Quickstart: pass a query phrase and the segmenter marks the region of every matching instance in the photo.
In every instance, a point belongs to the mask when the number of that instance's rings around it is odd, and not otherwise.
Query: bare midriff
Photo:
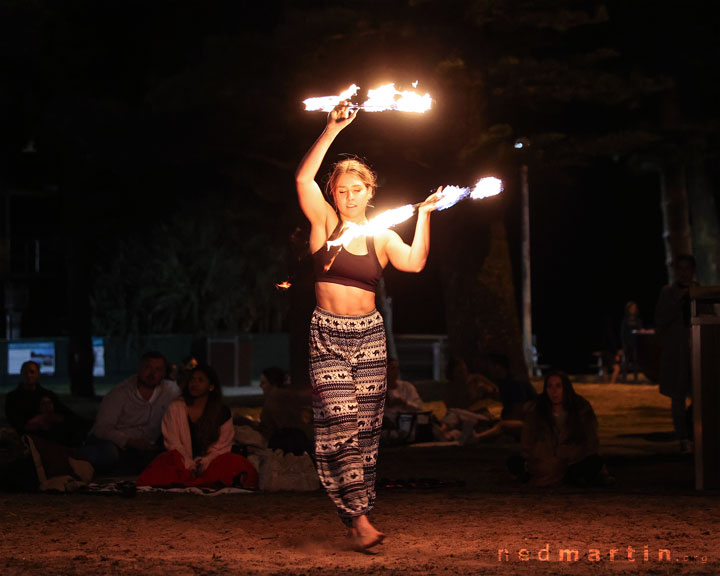
[[[360,288],[327,282],[315,282],[316,301],[318,306],[323,309],[335,314],[347,316],[361,316],[369,313],[375,310],[375,293]]]

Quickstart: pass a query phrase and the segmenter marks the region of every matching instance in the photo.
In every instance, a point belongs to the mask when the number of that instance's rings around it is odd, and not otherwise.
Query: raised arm
[[[411,245],[405,244],[397,233],[390,231],[386,231],[385,253],[389,261],[396,269],[406,272],[418,272],[422,271],[426,263],[430,245],[430,212],[434,211],[442,186],[419,207],[414,237]]]
[[[313,227],[324,226],[327,218],[328,211],[332,211],[332,207],[325,199],[320,188],[315,180],[316,175],[329,148],[339,132],[352,122],[357,114],[349,109],[349,104],[346,100],[328,114],[327,124],[325,129],[300,162],[295,174],[298,197],[301,209]]]

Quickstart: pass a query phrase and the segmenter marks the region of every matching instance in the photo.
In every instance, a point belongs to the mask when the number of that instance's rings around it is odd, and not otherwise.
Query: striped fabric
[[[386,393],[386,346],[383,319],[377,310],[362,316],[340,316],[316,307],[311,321],[310,334],[310,372],[312,387],[316,465],[321,482],[333,501],[343,522],[349,525],[352,517],[366,514],[372,509],[375,499],[376,462]]]

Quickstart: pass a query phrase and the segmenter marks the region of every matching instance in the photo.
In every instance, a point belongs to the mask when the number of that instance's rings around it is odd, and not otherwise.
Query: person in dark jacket
[[[659,389],[660,393],[671,398],[671,410],[673,423],[680,445],[681,453],[692,453],[693,449],[688,422],[686,403],[687,397],[691,395],[690,296],[690,287],[697,284],[694,280],[696,265],[693,255],[679,255],[674,262],[675,281],[662,289],[658,299],[655,314],[656,329],[662,350]]]
[[[5,409],[8,422],[21,434],[31,434],[67,446],[80,446],[90,426],[90,422],[85,420],[74,413],[62,403],[54,392],[45,388],[40,385],[40,366],[35,362],[31,360],[22,364],[19,386],[7,395]]]
[[[598,480],[605,471],[602,459],[599,455],[599,445],[596,416],[590,403],[584,398],[576,393],[568,376],[561,372],[552,372],[546,377],[542,393],[528,405],[522,432],[522,457],[511,458],[508,464],[512,472],[524,480],[530,479],[535,486],[548,486],[566,482],[582,485]]]

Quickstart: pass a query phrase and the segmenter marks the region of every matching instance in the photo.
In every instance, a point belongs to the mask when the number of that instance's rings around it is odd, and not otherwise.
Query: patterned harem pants
[[[310,373],[312,388],[316,464],[320,480],[334,503],[343,522],[350,526],[352,517],[367,514],[374,505],[377,455],[383,416],[386,390],[386,345],[383,319],[377,310],[362,316],[343,316],[334,314],[317,307],[312,316],[310,331]]]

